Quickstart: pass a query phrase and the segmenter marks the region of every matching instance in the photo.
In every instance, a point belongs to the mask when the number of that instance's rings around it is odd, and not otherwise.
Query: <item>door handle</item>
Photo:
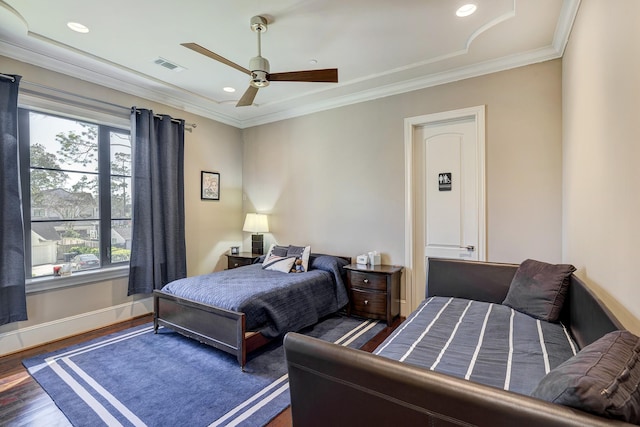
[[[469,251],[474,251],[475,249],[476,248],[472,245],[468,245],[466,246],[460,246],[460,248],[465,249]]]

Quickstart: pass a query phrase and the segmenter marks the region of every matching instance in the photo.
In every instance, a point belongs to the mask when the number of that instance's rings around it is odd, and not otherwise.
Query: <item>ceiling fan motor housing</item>
[[[249,69],[251,70],[251,75],[252,79],[250,83],[253,86],[258,88],[265,87],[269,85],[269,81],[267,79],[270,69],[268,60],[260,56],[251,58],[249,65]]]

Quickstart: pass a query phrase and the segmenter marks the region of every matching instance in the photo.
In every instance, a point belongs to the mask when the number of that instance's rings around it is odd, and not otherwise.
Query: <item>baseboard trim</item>
[[[145,298],[140,300],[130,302],[69,317],[22,328],[0,334],[0,341],[1,345],[0,356],[6,355],[82,333],[148,314],[153,312],[153,298]]]

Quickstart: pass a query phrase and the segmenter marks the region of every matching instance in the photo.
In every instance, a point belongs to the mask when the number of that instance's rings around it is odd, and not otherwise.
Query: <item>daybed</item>
[[[262,262],[246,266],[178,280],[168,284],[161,290],[154,290],[154,327],[156,332],[161,325],[236,356],[241,368],[245,366],[248,353],[289,331],[296,331],[316,323],[322,317],[338,311],[349,301],[344,284],[342,266],[350,264],[350,258],[309,254],[306,273],[286,273],[282,271],[264,269]]]
[[[571,271],[567,275],[568,289],[564,301],[553,301],[559,311],[559,320],[573,340],[577,354],[558,366],[552,367],[531,393],[548,400],[515,392],[446,374],[373,354],[338,346],[291,332],[285,336],[284,345],[289,375],[293,424],[297,426],[335,426],[346,425],[399,426],[427,425],[432,426],[476,425],[497,426],[595,426],[630,425],[623,421],[593,414],[598,413],[637,421],[640,411],[638,384],[640,380],[640,345],[638,338],[627,332],[614,332],[623,328],[616,319]],[[519,265],[436,259],[429,259],[427,296],[452,297],[500,305],[506,301]],[[620,348],[618,341],[609,341],[605,349],[598,346],[610,337],[618,338],[622,335],[634,337]],[[412,313],[374,353],[390,343],[412,318]],[[616,408],[608,399],[621,399],[623,409]],[[572,407],[557,403],[568,397]],[[544,328],[547,322],[535,320]],[[603,381],[607,384],[598,388],[598,381]]]

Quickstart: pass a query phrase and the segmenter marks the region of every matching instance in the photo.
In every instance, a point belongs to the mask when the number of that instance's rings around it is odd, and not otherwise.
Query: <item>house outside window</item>
[[[131,244],[131,144],[128,130],[106,125],[25,109],[19,109],[19,139],[21,158],[21,180],[23,184],[23,209],[25,225],[25,265],[27,277],[53,276],[54,267],[68,264],[73,271],[82,272],[126,264],[129,260]]]

